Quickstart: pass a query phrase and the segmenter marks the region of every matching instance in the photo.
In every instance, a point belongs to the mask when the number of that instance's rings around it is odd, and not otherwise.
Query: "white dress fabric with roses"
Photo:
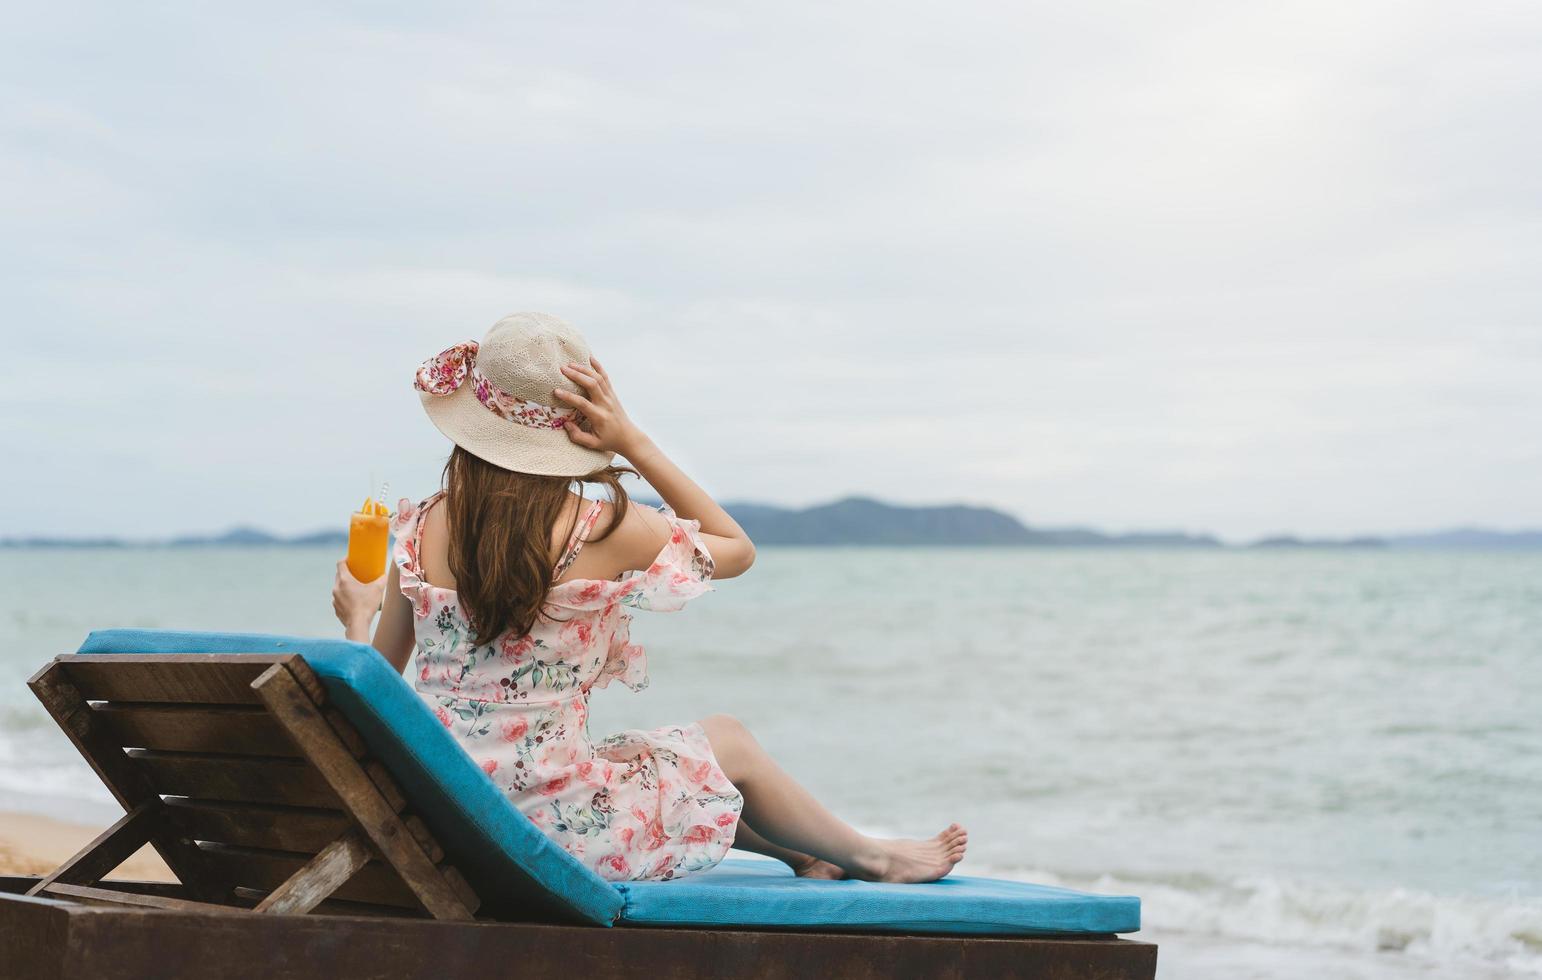
[[[629,640],[630,608],[676,611],[688,600],[709,591],[713,563],[698,533],[699,524],[663,510],[671,529],[671,538],[649,568],[611,580],[568,579],[551,587],[544,615],[527,635],[508,633],[478,647],[453,591],[426,583],[418,557],[422,518],[443,494],[415,506],[402,499],[394,525],[401,590],[413,606],[416,638],[415,687],[439,719],[494,782],[531,821],[586,866],[607,880],[654,880],[676,878],[717,865],[734,840],[743,798],[720,769],[701,725],[625,731],[593,742],[587,726],[589,692],[617,680],[636,691],[648,683],[644,650]],[[596,502],[582,518],[558,565],[559,573],[569,565],[602,511]]]

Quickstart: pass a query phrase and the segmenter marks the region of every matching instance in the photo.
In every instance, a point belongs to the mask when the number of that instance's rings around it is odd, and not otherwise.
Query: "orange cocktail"
[[[351,574],[361,582],[373,582],[385,573],[389,534],[389,512],[381,502],[367,499],[359,511],[350,516],[349,540],[347,565]]]

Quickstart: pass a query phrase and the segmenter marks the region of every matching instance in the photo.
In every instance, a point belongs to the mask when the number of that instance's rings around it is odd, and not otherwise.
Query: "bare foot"
[[[874,853],[858,867],[850,869],[852,876],[866,880],[896,883],[916,883],[934,881],[946,876],[963,857],[967,846],[967,832],[957,824],[953,824],[932,838],[921,840],[874,840]]]
[[[796,876],[813,879],[832,880],[842,880],[847,877],[846,872],[839,866],[808,855],[806,860],[792,866]]]

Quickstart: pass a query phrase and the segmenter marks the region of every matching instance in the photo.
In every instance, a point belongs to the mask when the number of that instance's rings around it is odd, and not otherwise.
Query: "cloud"
[[[999,504],[1032,522],[1339,533],[1467,522],[1542,524],[1542,456],[1531,447],[1542,412],[1541,139],[1532,125],[1542,29],[1526,5],[1355,2],[1287,6],[864,3],[581,8],[551,4],[266,6],[259,14],[198,5],[33,7],[0,46],[0,281],[8,300],[0,453],[11,460],[3,534],[216,528],[240,518],[288,531],[326,524],[376,476],[408,494],[432,490],[443,448],[406,384],[419,360],[516,309],[549,309],[581,325],[622,383],[633,413],[724,497],[810,502],[856,491],[903,500],[963,499]]]

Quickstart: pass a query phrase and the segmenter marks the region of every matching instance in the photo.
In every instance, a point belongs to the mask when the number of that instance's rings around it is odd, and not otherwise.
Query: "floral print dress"
[[[611,580],[567,579],[551,587],[545,613],[527,635],[507,633],[479,647],[454,592],[426,582],[418,557],[423,518],[443,493],[415,506],[403,499],[393,525],[401,589],[413,606],[416,640],[415,687],[431,709],[493,781],[532,822],[591,870],[608,880],[672,879],[717,865],[733,842],[743,798],[720,769],[701,725],[625,731],[594,742],[587,728],[589,692],[617,680],[635,691],[648,683],[643,648],[629,641],[630,608],[677,611],[690,599],[708,591],[713,566],[696,521],[682,520],[664,508],[672,536],[649,567]],[[571,565],[603,509],[596,501],[579,522],[554,572],[557,578]]]

